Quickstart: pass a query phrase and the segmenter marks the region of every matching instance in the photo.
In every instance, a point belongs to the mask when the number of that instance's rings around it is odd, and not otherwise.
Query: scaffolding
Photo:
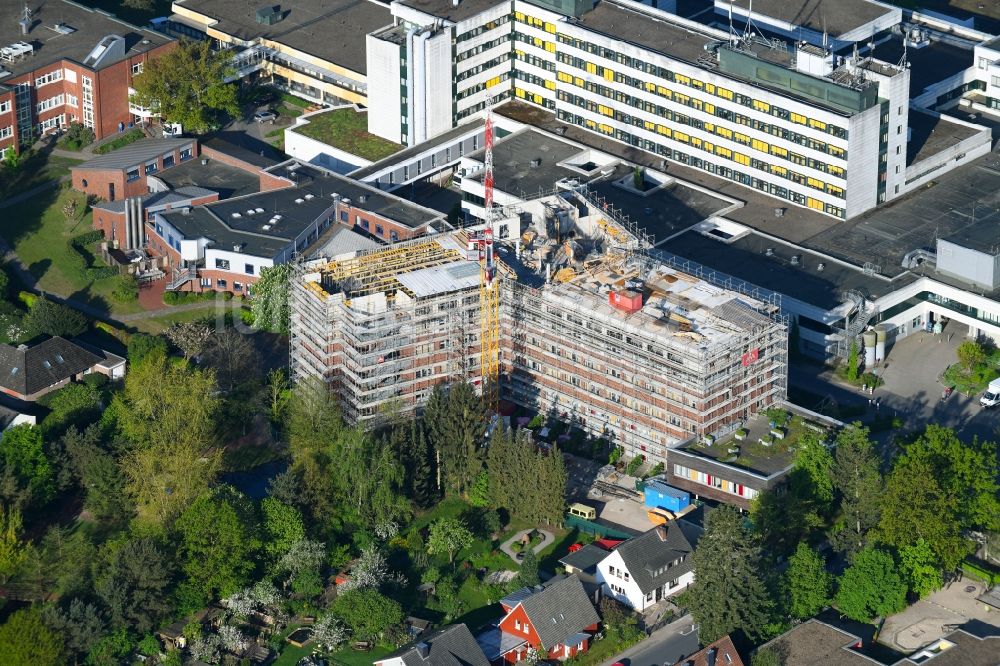
[[[466,261],[456,237],[446,237],[401,243],[337,262],[301,262],[295,265],[290,292],[291,328],[290,339],[290,366],[294,380],[314,376],[329,384],[338,399],[345,420],[352,424],[377,425],[394,411],[405,413],[418,409],[434,384],[459,378],[476,381],[475,368],[463,359],[476,358],[469,345],[478,345],[478,336],[467,333],[469,322],[478,322],[477,284],[463,289],[443,289],[429,296],[416,294],[400,281],[402,274]]]

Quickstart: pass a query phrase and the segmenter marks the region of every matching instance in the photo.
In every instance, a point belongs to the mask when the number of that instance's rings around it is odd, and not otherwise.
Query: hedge
[[[89,279],[96,280],[119,276],[119,271],[116,267],[108,266],[88,266],[88,257],[84,252],[84,248],[103,239],[103,232],[96,230],[92,230],[76,236],[67,241],[69,252],[79,271]]]
[[[30,309],[34,304],[38,297],[37,295],[30,292],[25,291],[21,291],[18,295],[18,299],[23,303]]]
[[[990,586],[1000,584],[1000,574],[992,571],[973,562],[967,560],[961,563],[960,567],[963,572],[971,577],[985,582]]]

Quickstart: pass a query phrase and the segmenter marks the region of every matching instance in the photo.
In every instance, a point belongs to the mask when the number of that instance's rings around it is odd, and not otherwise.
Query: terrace
[[[359,111],[352,107],[345,107],[311,115],[301,120],[292,130],[302,135],[316,140],[355,156],[374,162],[387,157],[401,150],[402,146],[367,132],[367,113]]]
[[[804,437],[818,437],[820,441],[829,445],[833,440],[831,432],[836,423],[818,415],[804,415],[781,407],[768,410],[746,425],[723,437],[694,440],[678,448],[688,453],[766,477],[782,472],[792,465],[799,445]]]

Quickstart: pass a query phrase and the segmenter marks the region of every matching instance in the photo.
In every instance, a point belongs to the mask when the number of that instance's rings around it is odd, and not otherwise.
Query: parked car
[[[277,118],[277,114],[275,112],[268,110],[263,110],[255,113],[254,118],[258,124],[267,122],[273,124]]]

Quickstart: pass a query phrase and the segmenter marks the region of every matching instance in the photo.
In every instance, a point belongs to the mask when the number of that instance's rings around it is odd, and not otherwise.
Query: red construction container
[[[617,291],[613,290],[609,292],[609,304],[617,309],[627,313],[633,313],[639,311],[642,307],[642,294],[638,292],[630,290]]]

